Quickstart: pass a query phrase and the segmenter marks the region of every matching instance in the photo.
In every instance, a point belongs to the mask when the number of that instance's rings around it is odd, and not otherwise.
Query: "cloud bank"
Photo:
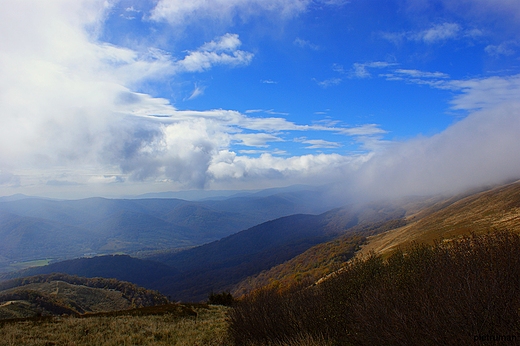
[[[345,195],[370,198],[408,194],[423,194],[449,191],[520,177],[520,104],[520,76],[452,80],[444,73],[395,68],[395,64],[376,62],[355,64],[348,77],[368,78],[373,70],[392,69],[384,78],[422,84],[453,91],[452,109],[471,113],[438,135],[401,142],[386,142],[381,137],[387,132],[376,124],[343,127],[336,124],[297,124],[272,111],[269,117],[254,116],[261,112],[242,113],[232,110],[219,109],[196,111],[176,109],[168,100],[137,91],[144,82],[174,77],[183,73],[198,73],[222,65],[232,68],[245,67],[253,61],[255,54],[241,49],[240,36],[228,32],[186,52],[167,52],[157,49],[139,50],[105,43],[100,36],[110,4],[93,1],[21,1],[10,4],[12,10],[0,12],[0,118],[0,193],[19,192],[47,193],[46,187],[64,187],[73,194],[107,191],[123,194],[145,189],[226,188],[258,188],[299,183],[337,182]],[[160,0],[149,19],[177,25],[206,10],[225,21],[232,20],[239,12],[244,18],[254,15],[258,9],[288,17],[301,13],[309,6],[310,1],[293,0],[243,1],[192,1]],[[288,132],[300,133],[299,141],[308,149],[341,148],[341,143],[310,138],[306,132],[329,132],[361,144],[362,151],[355,153],[316,153],[291,156],[280,150],[263,151],[275,143],[284,143]],[[432,44],[460,36],[465,30],[448,22],[406,37]],[[341,83],[341,78],[317,82],[324,87]],[[232,150],[232,144],[239,144],[249,149]],[[196,87],[192,94],[193,99],[204,91]],[[490,48],[490,53],[499,54],[499,48]]]
[[[373,156],[345,181],[344,192],[362,198],[373,198],[394,197],[408,195],[427,195],[431,194],[461,192],[467,189],[500,183],[520,178],[520,140],[517,132],[520,127],[520,102],[510,100],[485,109],[476,111],[439,134],[429,137],[419,137],[409,141],[390,145]]]

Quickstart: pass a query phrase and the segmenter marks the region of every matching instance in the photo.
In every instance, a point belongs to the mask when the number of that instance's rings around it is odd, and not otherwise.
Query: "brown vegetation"
[[[467,234],[471,231],[475,233],[484,233],[490,230],[507,230],[520,232],[520,181],[468,196],[459,196],[439,201],[432,206],[418,209],[417,212],[408,214],[407,219],[408,223],[404,226],[369,238],[367,245],[363,247],[362,253],[366,254],[372,251],[379,253],[390,253],[400,247],[409,245],[414,242],[432,244],[436,239],[451,238]]]
[[[196,305],[180,309],[179,305],[170,305],[170,308],[164,307],[139,309],[124,313],[96,315],[92,315],[87,318],[61,317],[55,317],[44,319],[36,319],[0,324],[0,345],[24,345],[28,346],[45,345],[74,345],[78,346],[105,345],[180,345],[194,345],[215,346],[226,345],[226,308],[221,306]],[[184,309],[190,309],[195,315],[186,316]]]
[[[168,303],[168,299],[157,292],[144,289],[133,284],[112,279],[96,278],[84,278],[60,274],[51,274],[35,276],[7,281],[0,284],[0,319],[11,319],[40,316],[59,315],[79,315],[87,313],[105,312],[150,306],[163,305]]]
[[[509,232],[496,232],[483,235],[472,235],[448,242],[443,242],[432,245],[414,245],[406,252],[398,251],[386,259],[374,254],[362,260],[358,259],[351,262],[347,269],[313,287],[282,293],[272,289],[259,290],[249,295],[236,304],[230,315],[230,334],[237,345],[277,343],[295,339],[304,335],[314,338],[321,338],[335,345],[447,345],[478,344],[482,342],[479,336],[488,335],[508,337],[516,335],[520,332],[520,279],[520,235]]]

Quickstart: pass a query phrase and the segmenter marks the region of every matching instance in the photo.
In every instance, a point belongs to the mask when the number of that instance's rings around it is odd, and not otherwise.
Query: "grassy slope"
[[[362,248],[361,254],[366,254],[371,251],[378,253],[388,253],[399,247],[405,247],[414,242],[423,243],[432,243],[437,240],[455,237],[472,232],[481,233],[496,230],[503,230],[520,231],[520,181],[459,199],[455,197],[439,202],[433,206],[418,211],[407,217],[408,224],[404,226],[369,238],[368,244]]]
[[[172,311],[165,313],[157,313],[153,311],[149,314],[136,315],[96,316],[85,318],[59,317],[43,320],[24,321],[0,324],[0,332],[1,336],[0,345],[78,345],[172,345],[205,345],[209,346],[226,345],[226,331],[227,327],[226,316],[227,308],[219,306],[209,306],[199,305],[190,307],[198,316],[190,316]]]
[[[27,317],[59,315],[63,314],[76,316],[88,313],[94,313],[126,310],[137,307],[162,305],[168,303],[167,298],[153,291],[147,290],[127,282],[110,279],[96,278],[92,279],[76,277],[60,274],[43,275],[11,280],[0,284],[0,319],[26,318]]]
[[[58,298],[62,304],[72,307],[79,313],[92,312],[112,311],[130,309],[132,306],[131,301],[124,297],[123,293],[119,291],[102,289],[98,288],[93,288],[81,285],[75,285],[62,281],[51,281],[53,282],[35,283],[7,290],[0,292],[0,297],[4,295],[13,294],[22,291],[34,291],[49,296]]]

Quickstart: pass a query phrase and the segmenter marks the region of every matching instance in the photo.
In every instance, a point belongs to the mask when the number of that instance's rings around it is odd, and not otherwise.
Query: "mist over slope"
[[[423,243],[430,243],[444,238],[448,239],[472,232],[477,233],[493,232],[498,230],[520,232],[520,180],[512,183],[469,195],[455,197],[438,203],[407,216],[408,225],[369,238],[368,243],[363,249],[363,254],[372,251],[379,253],[388,253],[399,247],[405,247],[414,242]]]

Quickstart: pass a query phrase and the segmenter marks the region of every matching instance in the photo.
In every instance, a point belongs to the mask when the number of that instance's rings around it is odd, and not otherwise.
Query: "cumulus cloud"
[[[331,166],[336,168],[352,159],[336,155],[310,155],[303,157],[277,157],[272,155],[286,155],[285,151],[276,149],[258,158],[250,158],[245,151],[240,155],[230,150],[232,143],[264,148],[272,142],[285,141],[279,131],[325,131],[353,137],[375,132],[372,126],[365,130],[319,125],[298,124],[283,118],[287,113],[263,110],[269,117],[255,117],[253,113],[245,114],[235,111],[218,109],[201,111],[177,110],[168,100],[135,91],[136,86],[150,80],[173,78],[180,73],[192,73],[207,70],[217,65],[239,66],[249,63],[254,55],[239,49],[241,42],[237,34],[227,34],[202,44],[198,49],[187,52],[183,58],[177,59],[174,53],[151,48],[139,51],[103,42],[99,38],[104,16],[110,9],[99,1],[56,1],[49,4],[37,1],[19,2],[12,5],[15,9],[0,14],[1,43],[0,64],[0,111],[2,118],[0,133],[0,185],[12,187],[34,187],[65,188],[69,191],[87,189],[93,194],[92,185],[113,187],[123,184],[130,189],[143,181],[170,184],[171,188],[219,186],[221,177],[225,182],[235,176],[249,183],[255,179],[267,183],[272,176],[281,180],[308,179],[316,172],[328,172]],[[195,97],[204,91],[197,85],[190,96]],[[314,147],[326,144],[315,142]],[[286,2],[273,2],[279,6]],[[268,6],[263,1],[259,6]]]
[[[220,186],[235,186],[239,188],[247,186],[261,186],[283,184],[287,184],[287,181],[302,183],[315,184],[317,176],[323,181],[337,181],[343,178],[345,173],[353,171],[366,160],[366,156],[345,156],[337,154],[313,154],[289,157],[279,157],[266,153],[257,158],[237,155],[232,152],[215,157],[209,171],[213,178],[219,181]]]
[[[175,63],[177,67],[184,71],[193,72],[201,72],[211,68],[215,65],[229,65],[233,66],[246,65],[250,63],[253,57],[252,53],[243,51],[238,49],[241,43],[237,34],[230,34],[228,33],[218,39],[219,40],[208,42],[195,51],[189,52],[185,58]]]

